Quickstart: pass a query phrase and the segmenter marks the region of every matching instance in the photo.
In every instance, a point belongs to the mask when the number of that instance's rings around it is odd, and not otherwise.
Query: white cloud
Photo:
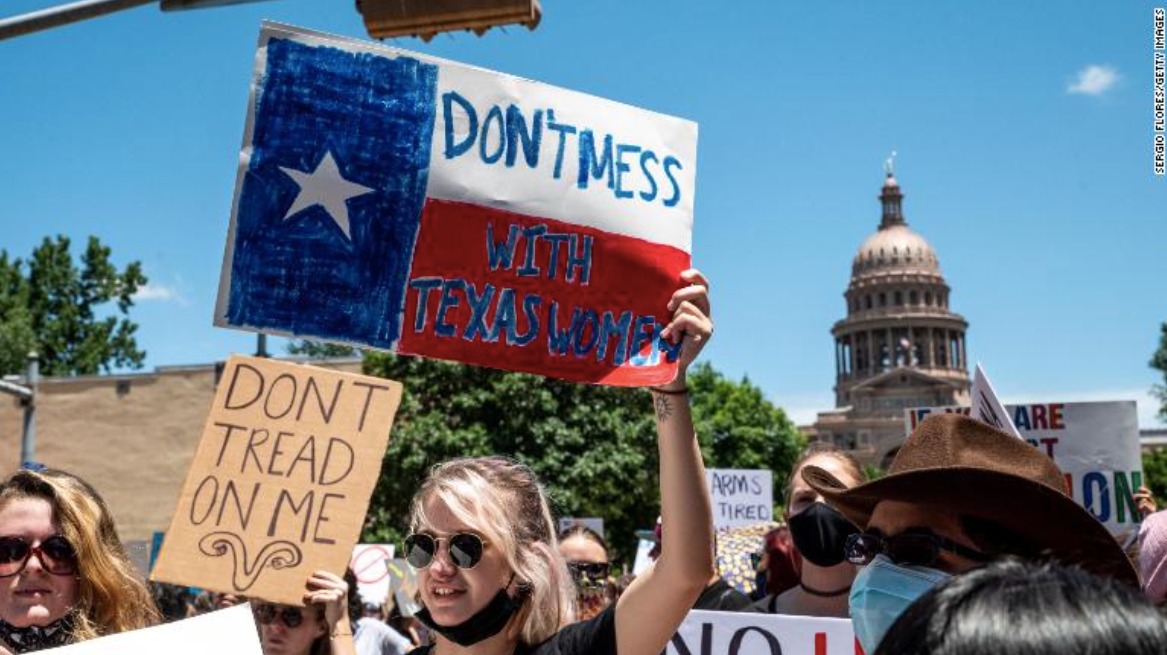
[[[132,298],[137,302],[159,301],[164,302],[181,300],[176,290],[166,286],[147,283],[139,288]]]
[[[1100,65],[1090,65],[1077,73],[1077,79],[1067,87],[1067,93],[1099,96],[1111,89],[1117,82],[1120,76],[1116,69],[1110,66]]]

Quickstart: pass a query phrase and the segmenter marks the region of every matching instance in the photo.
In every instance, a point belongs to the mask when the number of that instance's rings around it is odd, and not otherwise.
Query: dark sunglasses
[[[578,580],[584,578],[592,580],[602,580],[608,577],[610,569],[610,564],[605,562],[568,561],[567,566],[574,579]]]
[[[63,536],[55,535],[43,540],[40,544],[35,546],[27,539],[17,536],[0,536],[0,578],[15,576],[24,570],[29,559],[35,554],[44,570],[53,575],[72,575],[76,573],[77,567],[76,555],[72,546]]]
[[[266,604],[256,605],[254,611],[254,615],[257,622],[263,625],[270,625],[278,618],[288,629],[294,629],[300,626],[304,620],[303,612],[298,608],[286,606],[278,609],[276,605]]]
[[[414,569],[424,569],[430,565],[438,552],[441,542],[446,541],[450,559],[457,568],[469,570],[475,567],[481,560],[486,543],[477,535],[470,533],[460,533],[445,537],[437,537],[424,533],[416,533],[408,536],[404,541],[405,559]]]
[[[895,563],[899,564],[921,566],[933,566],[939,559],[941,550],[948,551],[977,562],[986,562],[993,558],[989,555],[967,547],[930,532],[909,532],[890,537],[884,537],[878,534],[866,533],[850,535],[846,540],[844,551],[847,560],[856,565],[868,565],[878,554],[884,554]]]

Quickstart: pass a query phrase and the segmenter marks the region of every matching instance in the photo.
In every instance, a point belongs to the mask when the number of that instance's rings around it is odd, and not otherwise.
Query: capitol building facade
[[[835,409],[819,413],[817,419],[807,432],[811,439],[832,443],[851,452],[862,462],[887,468],[905,437],[904,409],[913,407],[968,404],[969,383],[965,338],[969,323],[949,307],[950,288],[943,277],[936,254],[927,241],[908,226],[903,210],[904,196],[890,168],[879,197],[883,212],[877,231],[863,242],[853,260],[850,281],[844,294],[847,316],[833,325],[836,364]]]

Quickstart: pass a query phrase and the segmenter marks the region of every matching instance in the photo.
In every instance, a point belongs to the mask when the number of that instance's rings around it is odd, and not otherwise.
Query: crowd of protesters
[[[906,440],[885,476],[869,481],[859,463],[842,451],[814,445],[793,467],[784,500],[784,525],[765,537],[753,598],[730,585],[716,571],[710,501],[689,407],[686,370],[713,334],[707,281],[696,271],[687,271],[668,306],[674,317],[661,336],[680,345],[678,376],[666,385],[650,388],[659,448],[660,512],[652,564],[635,577],[616,575],[604,537],[579,525],[557,535],[547,493],[533,471],[517,461],[501,456],[449,460],[434,467],[412,498],[404,556],[417,575],[416,607],[358,597],[354,576],[319,570],[307,577],[301,606],[144,583],[133,569],[104,501],[90,485],[60,470],[21,470],[0,482],[0,655],[37,651],[250,602],[265,655],[582,655],[586,654],[659,655],[692,608],[825,617],[850,617],[858,641],[868,654],[1167,653],[1167,520],[1144,488],[1135,497],[1143,519],[1133,559],[1096,518],[1066,494],[1063,474],[1050,457],[1010,435],[964,416],[943,413],[926,418]]]

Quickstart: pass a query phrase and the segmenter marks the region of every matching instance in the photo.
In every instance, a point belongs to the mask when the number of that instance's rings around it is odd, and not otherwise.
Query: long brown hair
[[[39,471],[19,470],[0,483],[0,505],[15,499],[28,498],[45,500],[51,507],[53,521],[59,525],[63,536],[75,548],[78,564],[78,584],[74,605],[73,640],[79,641],[149,626],[159,622],[160,615],[148,590],[136,572],[118,536],[113,518],[105,502],[91,485],[77,477],[59,470],[45,469]]]

